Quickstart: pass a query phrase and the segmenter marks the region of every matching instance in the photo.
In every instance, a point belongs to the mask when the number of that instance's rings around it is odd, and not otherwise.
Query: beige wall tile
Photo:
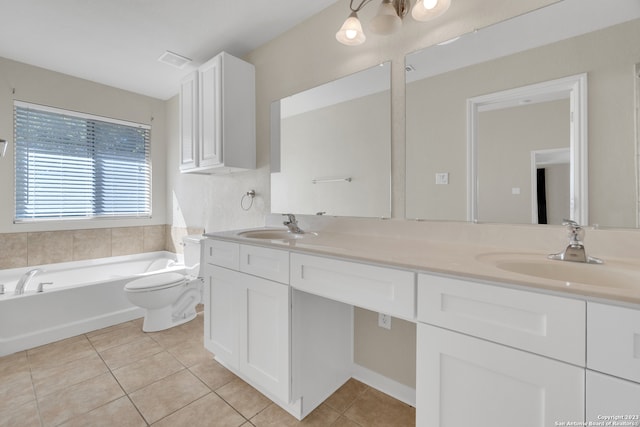
[[[111,256],[111,229],[86,229],[82,230],[75,230],[73,233],[73,260],[80,260],[100,258]]]
[[[118,256],[142,253],[144,247],[143,243],[144,237],[143,227],[125,227],[121,228],[112,228],[112,256]]]
[[[1,235],[0,236],[0,269],[11,268],[26,267],[28,264],[28,254],[27,249],[28,233],[6,233]]]
[[[163,225],[156,225],[152,226],[143,226],[143,248],[144,252],[148,252],[159,251],[165,250],[165,239],[166,241],[165,226]]]
[[[73,261],[73,235],[74,231],[52,231],[50,232],[32,232],[28,233],[28,265],[32,266],[46,264]]]

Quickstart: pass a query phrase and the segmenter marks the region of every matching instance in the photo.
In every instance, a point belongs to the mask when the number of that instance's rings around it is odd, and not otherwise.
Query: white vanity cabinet
[[[587,308],[587,370],[586,391],[587,421],[617,420],[636,423],[628,425],[640,425],[640,310],[589,302]],[[605,418],[618,416],[622,418]]]
[[[236,268],[234,259],[240,261],[240,254],[251,260],[259,259],[266,265],[271,256],[275,263],[282,262],[283,257],[289,258],[287,251],[269,250],[207,239],[204,246],[205,272],[205,347],[214,353],[222,363],[234,369],[255,386],[282,402],[290,402],[290,316],[289,312],[291,293],[287,283],[281,283],[251,274],[244,273],[239,261]],[[256,249],[259,254],[254,254],[252,249]],[[288,272],[288,264],[285,268]]]
[[[534,427],[553,426],[555,422],[584,421],[584,394],[585,302],[444,277],[420,274],[418,278],[417,376],[416,389],[417,426],[454,427],[462,425],[504,427],[517,425]]]
[[[239,169],[254,169],[256,160],[255,115],[255,70],[253,65],[222,52],[185,77],[180,87],[180,171],[187,173],[202,173],[209,174],[230,172]]]

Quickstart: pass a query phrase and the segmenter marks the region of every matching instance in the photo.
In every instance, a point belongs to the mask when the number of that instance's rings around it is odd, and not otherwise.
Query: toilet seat
[[[167,272],[169,273],[164,273],[152,275],[137,279],[130,282],[125,285],[125,290],[131,292],[145,292],[161,290],[184,284],[187,280],[185,276],[181,274],[173,272]]]

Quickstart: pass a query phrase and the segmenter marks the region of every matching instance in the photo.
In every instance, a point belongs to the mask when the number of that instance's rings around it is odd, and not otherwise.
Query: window
[[[151,217],[151,205],[150,126],[143,125],[15,101],[14,106],[15,156],[15,222],[57,219],[117,218],[130,217]]]

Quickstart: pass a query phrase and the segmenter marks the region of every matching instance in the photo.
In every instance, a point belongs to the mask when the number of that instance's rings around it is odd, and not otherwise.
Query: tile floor
[[[116,426],[198,427],[229,426],[255,427],[272,426],[363,427],[367,426],[406,427],[415,425],[415,409],[355,380],[351,379],[303,421],[299,422],[260,393],[216,362],[203,346],[203,316],[201,312],[194,321],[166,331],[143,334],[139,319],[0,358],[0,427],[63,426],[67,427]]]

